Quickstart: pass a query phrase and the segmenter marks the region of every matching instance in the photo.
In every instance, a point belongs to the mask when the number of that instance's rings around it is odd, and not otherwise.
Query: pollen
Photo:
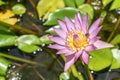
[[[87,36],[86,35],[82,33],[83,32],[79,30],[77,31],[73,31],[68,33],[66,41],[66,44],[67,46],[70,50],[79,51],[83,49],[87,46],[88,46],[88,40],[89,40]]]

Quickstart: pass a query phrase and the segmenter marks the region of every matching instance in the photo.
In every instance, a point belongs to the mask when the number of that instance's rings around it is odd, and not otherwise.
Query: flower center
[[[69,33],[68,34],[66,43],[69,49],[71,50],[78,51],[85,48],[87,45],[88,47],[88,40],[87,36],[80,31],[73,31]]]

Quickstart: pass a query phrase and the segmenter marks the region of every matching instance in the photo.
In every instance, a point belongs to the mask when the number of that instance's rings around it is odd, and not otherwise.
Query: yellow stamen
[[[87,45],[88,47],[88,38],[84,35],[86,34],[84,34],[79,30],[75,30],[77,31],[73,31],[69,33],[68,34],[66,43],[69,49],[71,50],[78,51],[85,48]]]

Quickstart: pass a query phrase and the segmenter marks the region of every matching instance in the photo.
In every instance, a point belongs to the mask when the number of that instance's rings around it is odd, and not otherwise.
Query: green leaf
[[[23,14],[26,12],[26,9],[24,5],[22,4],[15,4],[12,8],[13,13],[18,15]]]
[[[38,37],[34,35],[22,35],[24,36],[20,36],[17,40],[17,43],[15,44],[17,44],[19,49],[23,51],[28,53],[32,53],[32,52],[42,49],[38,46],[36,45],[41,45],[42,43]]]
[[[6,74],[8,67],[11,63],[12,62],[10,62],[6,59],[0,56],[0,75],[6,75]],[[0,80],[1,80],[1,79],[0,78]]]
[[[103,5],[104,7],[108,5],[111,1],[114,1],[112,0],[102,0]]]
[[[10,46],[14,45],[16,40],[16,36],[8,35],[0,34],[0,47]]]
[[[41,42],[39,38],[37,36],[33,35],[23,35],[21,36],[16,40],[20,43],[33,44],[39,45],[40,43],[41,45]]]
[[[120,50],[116,49],[112,49],[113,59],[113,61],[110,69],[116,69],[120,68]]]
[[[115,37],[110,43],[114,45],[120,43],[120,34],[116,36]]]
[[[109,49],[101,49],[99,50],[98,50],[90,52],[90,56],[91,56],[89,65],[88,65],[90,69],[95,71],[99,71],[106,68],[111,65],[113,59],[111,50]]]
[[[114,10],[115,9],[120,8],[120,3],[119,5],[120,1],[120,0],[113,0],[112,4],[110,8],[110,10]]]
[[[101,24],[102,24],[107,14],[107,11],[103,10],[101,13],[101,15],[100,15],[102,18]]]
[[[48,19],[44,24],[45,25],[54,25],[58,24],[57,21],[59,19],[64,20],[65,15],[66,16],[72,19],[74,18],[74,16],[79,10],[74,8],[66,7],[68,8],[60,9],[56,10],[55,12],[51,13]],[[85,13],[83,12],[80,13],[83,15],[85,15]]]
[[[5,26],[1,24],[0,25],[0,34],[3,34],[14,35],[7,26]]]
[[[86,1],[84,0],[75,0],[77,7],[81,5]]]
[[[71,7],[75,8],[79,6],[85,2],[85,0],[64,0],[65,4],[67,7]]]
[[[40,41],[44,44],[49,44],[53,43],[50,39],[49,41],[48,35],[42,35],[44,36],[40,37]]]
[[[64,6],[64,1],[62,0],[40,0],[38,3],[37,8],[38,14],[40,18],[42,17],[45,19],[47,19],[49,14],[52,12],[53,12],[57,9],[60,8],[64,8],[65,4]],[[45,17],[43,17],[43,16],[44,16]]]
[[[93,19],[94,15],[94,11],[93,7],[89,4],[81,4],[83,5],[79,6],[79,10],[83,12],[88,13],[91,19]]]
[[[0,1],[0,6],[4,4],[6,3],[1,0]]]
[[[66,6],[69,7],[74,7],[75,9],[76,6],[74,1],[76,0],[64,0]]]
[[[55,26],[50,28],[45,31],[46,33],[50,34],[55,35],[56,33],[53,28],[60,28],[60,26],[58,25]]]
[[[0,80],[6,80],[4,76],[0,76]]]
[[[18,48],[23,51],[29,53],[33,53],[34,51],[41,50],[41,48],[35,45],[28,44],[24,43],[18,43]]]
[[[70,74],[68,72],[64,72],[60,74],[59,79],[60,80],[70,80]]]

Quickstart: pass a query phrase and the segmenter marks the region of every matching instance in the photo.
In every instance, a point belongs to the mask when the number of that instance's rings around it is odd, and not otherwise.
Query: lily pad
[[[120,43],[120,34],[116,36],[115,37],[110,43],[114,45]]]
[[[120,8],[120,3],[119,5],[120,1],[118,0],[113,0],[112,4],[110,8],[110,10],[114,10],[115,9]]]
[[[112,49],[113,57],[113,61],[110,69],[116,69],[120,68],[120,50],[116,49]]]
[[[99,50],[98,50],[90,52],[90,56],[91,56],[89,65],[88,65],[91,70],[98,71],[102,70],[110,66],[112,62],[113,58],[112,53],[110,49],[101,49]]]
[[[37,45],[41,45],[42,44],[40,40],[37,36],[33,35],[25,35],[21,36],[18,38],[16,43],[19,49],[23,51],[28,53],[32,53],[32,52],[42,49]]]
[[[75,14],[80,11],[78,10],[80,9],[78,9],[67,7],[68,8],[60,9],[59,9],[49,15],[48,20],[43,24],[46,25],[50,25],[48,26],[53,25],[57,25],[58,24],[57,20],[59,19],[64,20],[65,15],[66,16],[72,19],[73,19]],[[85,13],[83,12],[80,13],[83,15],[85,15]]]
[[[0,34],[0,47],[11,46],[13,46],[14,45],[16,40],[16,36],[8,35]]]
[[[64,6],[64,1],[62,0],[40,0],[38,3],[37,8],[38,14],[40,18],[43,17],[45,19],[47,19],[49,14],[59,8],[64,8],[65,4]]]

